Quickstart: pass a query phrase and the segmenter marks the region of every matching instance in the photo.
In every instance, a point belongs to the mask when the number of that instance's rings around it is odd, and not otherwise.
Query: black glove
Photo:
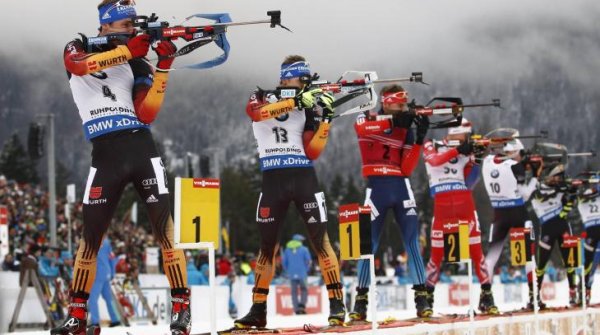
[[[524,184],[527,178],[527,173],[525,165],[521,162],[522,163],[518,163],[511,166],[511,169],[515,178],[516,178],[518,184]]]
[[[429,128],[429,120],[427,116],[421,115],[419,115],[414,118],[414,121],[417,127],[416,128],[416,138],[415,143],[419,145],[422,145],[425,139],[427,132]]]
[[[488,150],[486,146],[480,145],[473,145],[473,153],[476,159],[479,160],[483,160],[483,159],[487,154]]]
[[[456,148],[459,153],[463,155],[468,156],[472,154],[474,150],[474,148],[473,143],[467,140],[461,144]]]
[[[394,114],[392,118],[394,128],[395,127],[404,128],[409,129],[412,124],[414,116],[410,114],[405,112],[399,112],[395,114]]]

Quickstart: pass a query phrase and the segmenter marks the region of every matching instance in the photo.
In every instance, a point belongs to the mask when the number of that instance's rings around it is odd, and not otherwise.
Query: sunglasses
[[[385,104],[402,103],[406,103],[407,101],[408,95],[406,91],[399,91],[401,92],[387,93],[382,96],[382,103]]]

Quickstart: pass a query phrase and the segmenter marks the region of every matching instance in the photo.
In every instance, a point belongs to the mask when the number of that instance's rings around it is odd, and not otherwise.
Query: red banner
[[[287,285],[276,286],[276,314],[283,315],[294,315],[294,310],[291,297],[291,287]],[[309,286],[306,307],[306,314],[318,314],[322,313],[321,292],[321,286]]]

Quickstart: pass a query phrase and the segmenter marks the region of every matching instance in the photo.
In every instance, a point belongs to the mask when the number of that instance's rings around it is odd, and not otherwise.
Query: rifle
[[[417,105],[414,100],[408,104],[409,112],[414,115],[433,116],[452,116],[450,118],[435,122],[430,122],[430,128],[434,129],[456,127],[460,125],[462,120],[462,115],[465,109],[466,108],[489,107],[494,107],[502,109],[501,103],[500,99],[494,99],[489,103],[482,103],[464,104],[461,97],[434,97],[424,106]],[[445,103],[442,103],[433,104],[437,101],[441,101]]]
[[[594,157],[597,155],[596,154],[594,150],[590,150],[590,151],[583,152],[567,153],[566,156],[569,157]],[[547,154],[549,155],[545,155],[545,157],[551,157],[549,158],[556,157],[560,157],[563,155],[559,154]]]
[[[470,137],[471,141],[476,145],[485,147],[493,145],[503,144],[512,141],[516,139],[534,139],[547,138],[547,134],[542,133],[539,135],[521,135],[505,137],[489,137],[479,134],[475,134]]]
[[[326,80],[321,80],[317,73],[313,74],[310,78],[304,78],[303,81],[307,86],[306,90],[320,89],[325,92],[339,95],[332,105],[334,109],[359,97],[367,97],[368,101],[334,116],[335,117],[350,115],[370,110],[376,106],[378,97],[374,87],[375,84],[397,82],[408,82],[421,83],[425,85],[430,85],[423,81],[423,76],[422,72],[412,72],[410,76],[390,79],[378,79],[376,71],[346,71],[342,75],[336,82],[330,82]],[[279,99],[293,99],[300,93],[300,89],[288,87],[279,87],[274,90],[265,90],[258,87],[258,91],[262,94],[273,94]]]
[[[153,12],[150,17],[146,16],[138,16],[134,18],[133,25],[141,30],[142,33],[150,35],[153,41],[164,40],[175,40],[179,38],[189,41],[200,39],[219,34],[225,33],[230,26],[236,26],[260,24],[269,23],[271,28],[280,27],[291,32],[291,30],[281,24],[281,11],[268,11],[267,14],[270,18],[269,20],[261,20],[241,22],[230,22],[216,23],[211,25],[199,26],[185,26],[181,25],[169,27],[169,22],[163,21],[158,21],[158,17]],[[199,14],[187,17],[184,22],[189,20],[194,17],[207,18],[206,15]]]
[[[228,13],[217,14],[196,14],[188,17],[183,21],[185,22],[195,17],[215,20],[216,22],[210,25],[192,26],[177,25],[171,27],[168,21],[158,21],[159,17],[154,13],[149,16],[140,15],[133,19],[133,26],[139,29],[139,33],[150,35],[152,42],[159,41],[182,39],[190,43],[182,47],[172,56],[177,57],[188,54],[198,48],[208,44],[214,41],[225,53],[209,62],[185,66],[188,68],[206,68],[218,65],[222,63],[227,59],[229,51],[229,44],[225,35],[229,26],[236,26],[262,24],[270,24],[270,28],[280,27],[291,32],[291,30],[281,24],[281,10],[267,11],[268,20],[262,20],[239,22],[232,22]],[[94,46],[102,46],[117,40],[124,40],[123,36],[104,36],[86,38],[84,34],[80,34],[84,39],[84,43],[88,45],[88,52],[91,52]]]

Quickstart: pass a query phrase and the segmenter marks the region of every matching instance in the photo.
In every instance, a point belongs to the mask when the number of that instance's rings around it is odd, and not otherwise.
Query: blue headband
[[[310,70],[309,63],[304,61],[300,61],[290,64],[282,64],[281,66],[280,79],[284,79],[297,78],[303,75],[310,75]]]
[[[121,20],[129,18],[133,18],[137,15],[135,9],[133,5],[122,5],[120,1],[113,3],[102,6],[99,10],[99,18],[100,24],[106,24]]]

